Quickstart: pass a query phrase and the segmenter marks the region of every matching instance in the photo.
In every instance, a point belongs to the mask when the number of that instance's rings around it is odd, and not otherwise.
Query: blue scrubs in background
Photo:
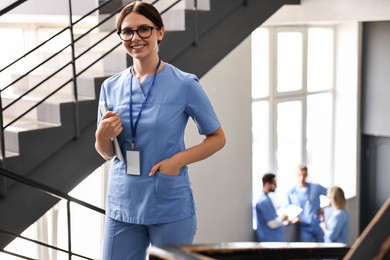
[[[281,226],[274,228],[269,227],[267,223],[272,220],[275,220],[278,216],[272,201],[266,193],[262,192],[256,204],[257,226],[256,234],[259,242],[285,242],[283,226]]]
[[[326,196],[327,192],[326,188],[319,184],[313,183],[307,183],[307,186],[303,189],[297,186],[295,186],[289,190],[288,195],[288,204],[292,204],[302,208],[303,210],[298,217],[300,218],[299,231],[299,242],[324,242],[324,234],[322,230],[319,225],[320,221],[318,213],[320,209],[320,195]]]
[[[324,242],[329,242],[327,243],[336,242],[341,243],[348,244],[349,221],[349,215],[347,211],[343,209],[334,209],[329,217],[330,218],[325,218],[326,225],[327,231],[325,234],[324,238]]]

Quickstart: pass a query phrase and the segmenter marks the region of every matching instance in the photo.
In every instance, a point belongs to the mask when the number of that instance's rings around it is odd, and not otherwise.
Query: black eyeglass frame
[[[125,28],[127,29],[118,30],[117,33],[121,40],[124,41],[131,41],[133,38],[136,32],[138,36],[142,39],[146,39],[150,37],[152,34],[153,29],[157,29],[161,27],[159,26],[148,26],[144,25],[146,26],[141,26],[138,28],[133,30],[131,29]],[[150,35],[146,37],[142,37],[139,33],[140,28],[141,29],[145,29],[146,28],[150,29]],[[130,38],[131,39],[125,40],[121,37],[121,33],[124,31],[131,32],[132,34]]]

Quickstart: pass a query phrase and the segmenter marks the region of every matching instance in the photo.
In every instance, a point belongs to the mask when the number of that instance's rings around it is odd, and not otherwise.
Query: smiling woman
[[[133,66],[112,76],[103,82],[100,94],[100,101],[106,102],[108,113],[99,113],[95,147],[101,156],[107,160],[113,159],[108,186],[105,234],[103,249],[103,259],[145,259],[146,251],[150,244],[192,244],[197,228],[196,213],[187,165],[207,158],[222,148],[225,143],[225,136],[218,118],[210,101],[195,75],[181,71],[176,67],[161,60],[158,54],[158,48],[164,37],[164,26],[161,16],[154,6],[139,0],[125,6],[119,14],[116,29],[126,51],[133,59]],[[204,135],[203,141],[187,149],[184,142],[184,131],[190,117],[193,118],[200,134]],[[112,138],[117,138],[124,161],[116,158]]]

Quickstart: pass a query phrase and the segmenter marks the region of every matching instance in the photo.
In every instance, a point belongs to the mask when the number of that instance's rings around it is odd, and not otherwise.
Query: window
[[[273,197],[276,206],[284,204],[288,189],[296,183],[295,172],[297,165],[305,162],[309,168],[309,181],[320,183],[325,187],[336,184],[334,175],[339,171],[335,165],[335,137],[339,130],[346,131],[335,125],[337,108],[337,89],[335,75],[336,67],[335,59],[337,46],[335,37],[337,30],[332,26],[293,26],[289,27],[261,27],[252,32],[252,122],[253,144],[253,204],[255,204],[262,189],[262,183],[261,178],[263,174],[270,171],[277,174],[278,187]],[[342,165],[352,171],[352,176],[356,176],[355,164],[349,160],[348,165]],[[352,154],[356,154],[356,143],[346,149]],[[349,116],[356,117],[357,110],[351,109]],[[346,193],[350,195],[355,195],[356,187]],[[357,135],[356,129],[349,133],[352,137]],[[345,183],[338,183],[346,192]],[[357,85],[349,90],[356,93]]]

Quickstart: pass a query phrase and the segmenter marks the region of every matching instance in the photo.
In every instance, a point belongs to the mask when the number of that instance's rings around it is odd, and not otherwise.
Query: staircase
[[[92,31],[76,43],[74,50],[76,57],[88,49],[88,52],[76,61],[76,71],[69,65],[72,49],[68,47],[46,65],[4,90],[3,83],[1,94],[5,153],[2,162],[3,168],[54,188],[60,191],[67,193],[104,162],[94,149],[94,133],[96,129],[97,101],[101,84],[105,78],[129,66],[131,60],[121,49],[119,40],[116,34],[110,35],[93,50],[87,48],[106,35],[103,28],[114,28],[113,25],[102,24],[99,28]],[[171,63],[185,71],[192,72],[200,78],[284,4],[299,4],[300,0],[210,0],[208,11],[185,10],[185,31],[167,31],[163,43],[160,48],[160,55],[164,61]],[[33,223],[58,201],[24,185],[6,179],[6,198],[0,200],[0,226],[19,234]],[[30,90],[50,75],[61,67],[65,69],[34,90]],[[0,234],[0,249],[4,248],[13,238]],[[90,68],[90,61],[100,57],[108,49],[114,50]],[[104,9],[109,13],[116,9],[118,2],[113,1],[111,6]],[[77,88],[73,88],[72,73],[77,75],[84,70],[75,80]],[[61,85],[62,88],[40,103],[45,95],[57,90]],[[53,54],[47,51],[39,54],[44,58],[49,57]],[[32,109],[18,121],[13,121],[28,109]],[[20,98],[20,94],[30,91],[26,96]],[[16,80],[22,74],[11,76]],[[39,104],[35,109],[30,106]],[[74,38],[80,37],[76,32]],[[186,0],[186,6],[191,1]],[[105,15],[100,15],[103,20]]]

